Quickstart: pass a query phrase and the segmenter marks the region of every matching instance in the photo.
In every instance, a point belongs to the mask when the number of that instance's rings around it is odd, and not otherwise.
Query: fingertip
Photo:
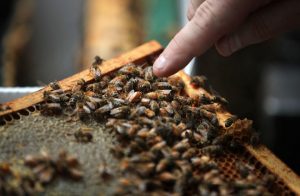
[[[156,76],[161,77],[163,76],[164,70],[166,67],[166,59],[163,55],[162,53],[156,60],[153,65],[153,71]]]

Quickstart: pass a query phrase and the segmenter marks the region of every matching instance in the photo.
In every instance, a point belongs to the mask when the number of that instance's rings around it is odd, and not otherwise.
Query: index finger
[[[245,0],[205,0],[198,8],[194,16],[179,32],[170,42],[159,58],[155,61],[153,69],[155,74],[158,76],[168,76],[176,72],[181,69],[195,56],[201,55],[209,48],[223,35],[242,22],[243,20],[260,1]]]

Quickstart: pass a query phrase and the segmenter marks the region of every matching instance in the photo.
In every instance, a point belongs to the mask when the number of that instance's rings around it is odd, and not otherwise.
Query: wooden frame
[[[265,146],[261,146],[256,148],[246,145],[246,150],[252,155],[270,171],[283,180],[283,181],[288,188],[297,194],[300,194],[300,178],[288,167],[271,152]],[[157,54],[163,50],[162,46],[158,43],[154,41],[151,41],[147,43],[140,46],[133,50],[113,59],[104,62],[100,67],[101,73],[105,74],[115,70],[130,62],[141,62],[146,60],[152,56]],[[43,101],[43,92],[49,89],[49,87],[46,87],[41,90],[10,102],[6,103],[11,109],[6,111],[0,112],[0,117],[25,109],[35,104],[39,103]],[[64,90],[68,90],[75,84],[78,79],[82,78],[88,82],[94,78],[90,74],[88,69],[81,72],[63,80],[58,82]],[[207,96],[211,96],[203,89],[195,89],[188,85],[186,85],[186,91],[189,96],[193,97],[197,96],[202,93],[206,94]],[[228,111],[224,110],[224,108],[217,109],[217,115],[220,122],[224,122],[227,117],[231,115]],[[182,71],[179,71],[176,75],[183,79],[186,84],[189,84],[190,77]],[[225,124],[220,124],[223,126]]]

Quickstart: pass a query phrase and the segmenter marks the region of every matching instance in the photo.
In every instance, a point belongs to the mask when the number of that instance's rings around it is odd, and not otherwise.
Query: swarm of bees
[[[0,195],[36,195],[44,191],[44,186],[52,182],[55,178],[60,177],[67,178],[71,180],[77,181],[82,179],[83,173],[80,168],[80,165],[76,157],[70,155],[65,151],[60,151],[57,159],[55,159],[46,152],[42,151],[40,155],[27,155],[22,161],[23,164],[18,165],[11,163],[0,163]]]
[[[50,84],[51,90],[44,92],[45,103],[43,103],[41,113],[45,115],[65,115],[74,120],[81,120],[87,122],[93,120],[105,124],[106,130],[115,133],[118,143],[110,150],[120,162],[120,170],[123,176],[115,189],[115,195],[154,193],[159,194],[198,195],[259,195],[268,193],[268,187],[274,181],[272,177],[259,179],[251,173],[250,167],[246,166],[236,167],[236,170],[240,172],[240,179],[226,179],[216,161],[225,151],[238,150],[242,146],[233,133],[226,133],[226,128],[230,128],[238,118],[234,115],[225,121],[225,128],[221,127],[214,106],[215,102],[222,105],[228,104],[227,100],[212,90],[206,89],[212,94],[212,98],[202,95],[197,99],[193,99],[187,96],[184,91],[184,82],[178,78],[157,78],[153,73],[152,68],[149,64],[137,65],[131,63],[112,73],[102,76],[99,67],[103,61],[97,56],[90,70],[95,79],[91,82],[86,82],[81,78],[71,90],[64,91],[57,82]],[[192,78],[191,84],[196,87],[206,87],[207,78],[203,76],[197,76]],[[113,174],[102,165],[98,170],[101,178],[112,179]],[[83,132],[79,132],[74,135],[77,140],[87,142],[91,140],[92,136]],[[42,181],[46,182],[53,178],[48,177]],[[247,135],[249,142],[252,135]],[[81,174],[77,172],[79,179]]]

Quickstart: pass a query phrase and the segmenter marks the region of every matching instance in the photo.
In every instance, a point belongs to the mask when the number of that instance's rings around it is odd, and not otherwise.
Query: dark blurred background
[[[186,11],[188,1],[182,0],[150,0],[118,0],[112,1],[93,0],[0,0],[0,29],[1,43],[0,86],[42,86],[54,80],[59,80],[71,75],[89,66],[94,56],[99,54],[103,59],[108,59],[131,49],[142,43],[151,39],[156,39],[165,46],[168,42],[186,21]],[[230,57],[225,58],[218,55],[215,49],[211,49],[207,53],[193,61],[186,70],[190,75],[197,74],[206,75],[213,87],[229,100],[229,110],[243,118],[253,119],[255,128],[260,132],[264,143],[281,159],[300,174],[300,156],[298,155],[300,130],[298,123],[300,122],[300,31],[296,30],[264,43],[252,46],[238,52]]]

